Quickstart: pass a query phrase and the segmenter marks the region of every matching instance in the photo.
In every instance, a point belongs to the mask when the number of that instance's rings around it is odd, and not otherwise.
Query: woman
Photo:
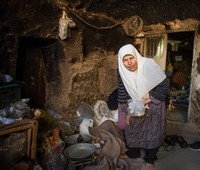
[[[165,136],[166,112],[165,99],[167,95],[169,87],[169,82],[166,77],[159,65],[154,62],[156,61],[141,56],[134,46],[130,44],[128,44],[122,47],[121,47],[118,53],[118,81],[118,94],[119,102],[121,98],[122,99],[127,99],[128,97],[132,99],[141,101],[144,106],[146,107],[144,115],[139,117],[131,115],[127,111],[125,119],[126,121],[125,136],[126,142],[129,149],[126,153],[128,157],[133,158],[140,158],[140,150],[144,149],[146,155],[142,158],[145,160],[147,169],[154,169],[154,163],[156,159],[156,155],[163,140]],[[120,103],[124,105],[125,107],[125,103]]]

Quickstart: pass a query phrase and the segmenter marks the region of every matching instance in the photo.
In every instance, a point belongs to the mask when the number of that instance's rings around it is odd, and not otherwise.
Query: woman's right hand
[[[125,118],[127,126],[128,124],[129,126],[130,117],[131,117],[130,113],[127,112]]]

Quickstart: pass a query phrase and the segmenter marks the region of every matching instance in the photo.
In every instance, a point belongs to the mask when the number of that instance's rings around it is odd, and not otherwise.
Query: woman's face
[[[126,68],[130,71],[135,71],[136,70],[138,66],[137,61],[135,57],[131,55],[125,55],[123,58],[123,63]]]

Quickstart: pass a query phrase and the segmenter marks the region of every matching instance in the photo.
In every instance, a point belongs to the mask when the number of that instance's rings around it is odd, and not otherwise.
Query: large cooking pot
[[[68,147],[64,150],[64,155],[66,156],[73,161],[83,161],[91,157],[97,150],[96,146],[94,144],[88,143],[78,143],[73,145],[72,145]]]

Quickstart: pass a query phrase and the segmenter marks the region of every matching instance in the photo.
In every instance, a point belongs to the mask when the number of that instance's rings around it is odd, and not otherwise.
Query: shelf
[[[0,126],[0,136],[1,136],[13,133],[17,133],[23,131],[27,131],[27,138],[28,143],[27,150],[27,155],[32,159],[36,159],[37,140],[38,122],[37,120],[36,120],[25,119],[23,120],[17,121],[14,123],[8,125],[4,125],[6,124]]]

